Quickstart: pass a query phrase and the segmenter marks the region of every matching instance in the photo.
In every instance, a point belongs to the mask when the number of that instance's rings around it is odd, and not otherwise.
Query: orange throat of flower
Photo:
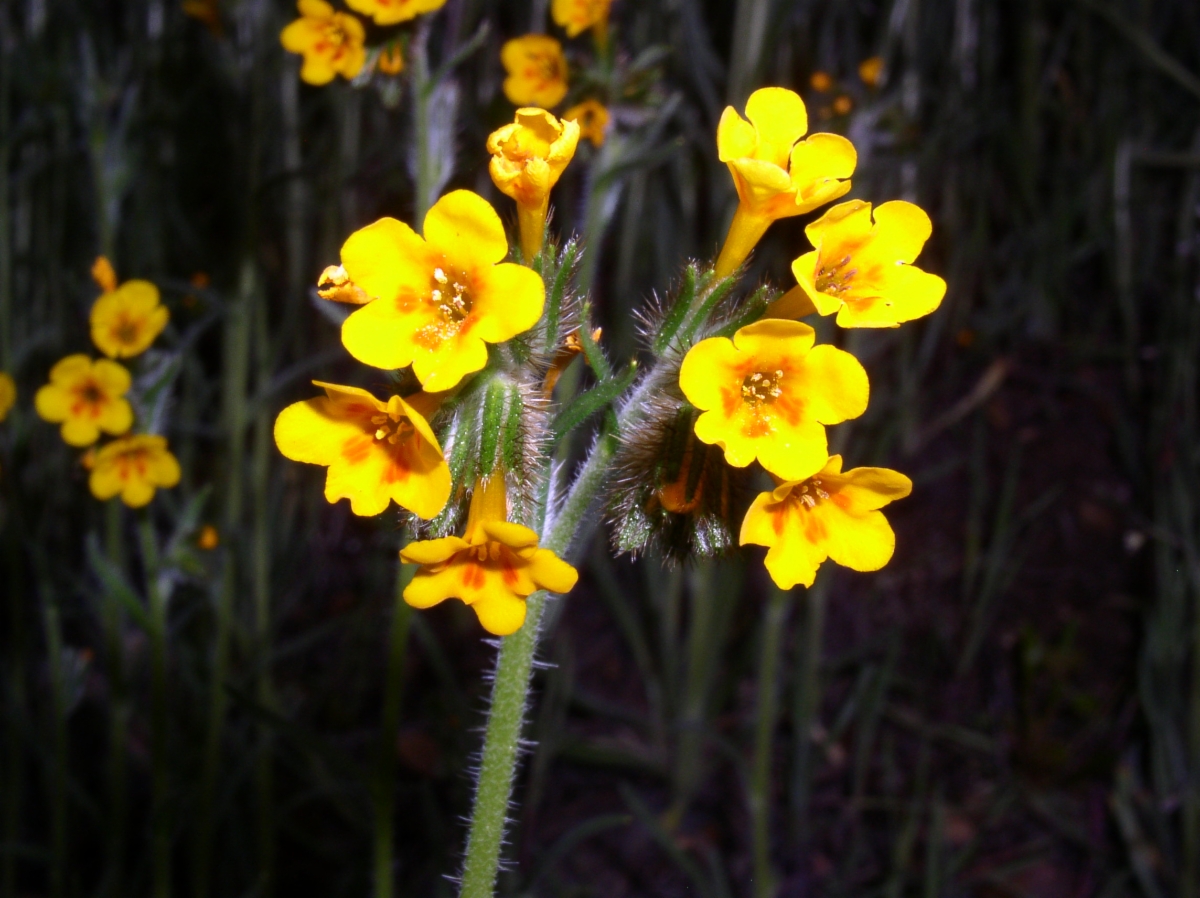
[[[784,393],[782,384],[785,372],[781,369],[754,371],[744,376],[740,390],[740,398],[746,417],[745,431],[747,436],[753,438],[766,436],[773,429],[771,419],[775,410],[774,406]]]
[[[460,272],[435,266],[432,273],[430,293],[427,301],[431,320],[416,331],[415,339],[418,344],[429,350],[435,350],[444,342],[455,338],[470,326],[473,302],[468,278]]]
[[[77,417],[85,415],[95,418],[101,415],[106,397],[97,383],[91,380],[87,380],[74,388],[75,400],[71,408],[72,414]]]

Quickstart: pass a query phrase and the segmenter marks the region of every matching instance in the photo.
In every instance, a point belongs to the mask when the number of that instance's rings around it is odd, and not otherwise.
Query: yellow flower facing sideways
[[[167,440],[161,436],[142,434],[123,436],[108,443],[96,452],[89,477],[89,487],[94,497],[103,502],[119,495],[124,503],[131,508],[142,508],[151,501],[157,489],[174,487],[180,480],[180,467],[177,460],[167,447]]]
[[[317,86],[327,84],[337,75],[350,79],[354,78],[363,67],[366,57],[364,45],[365,31],[361,22],[353,15],[337,12],[324,0],[299,0],[297,5],[301,18],[287,25],[281,33],[281,43],[286,51],[303,55],[303,63],[300,74],[302,81]]]
[[[501,343],[533,327],[540,317],[546,296],[543,281],[532,269],[512,263],[502,263],[509,249],[500,217],[486,200],[471,191],[457,190],[442,197],[425,215],[423,239],[406,224],[387,217],[353,233],[342,247],[342,266],[353,285],[369,300],[344,321],[341,341],[357,360],[386,370],[411,366],[426,391],[442,391],[454,387],[466,375],[482,369],[488,360],[487,343]]]
[[[501,50],[501,60],[508,74],[502,88],[509,101],[518,106],[535,106],[548,109],[562,101],[568,90],[566,59],[559,41],[546,35],[531,34],[506,41]]]
[[[15,403],[17,395],[16,386],[12,377],[6,372],[0,372],[0,422],[3,422]]]
[[[428,520],[441,512],[451,492],[451,475],[437,440],[424,416],[402,397],[392,395],[386,403],[360,388],[315,382],[327,395],[291,404],[278,415],[273,433],[281,453],[292,460],[329,467],[324,495],[331,504],[348,497],[353,513],[367,517],[385,512],[391,500],[420,517]]]
[[[806,107],[797,93],[773,86],[752,92],[746,106],[747,122],[731,107],[726,108],[719,123],[717,137],[719,159],[729,165],[740,201],[715,268],[720,278],[734,271],[747,257],[772,222],[777,219],[806,213],[845,194],[851,187],[850,179],[857,163],[856,151],[850,141],[838,134],[818,133],[800,141],[808,127]]]
[[[541,108],[526,107],[517,110],[514,122],[495,131],[487,139],[487,149],[492,155],[488,170],[498,189],[517,202],[522,252],[526,261],[530,261],[541,251],[551,190],[575,154],[580,134],[580,127],[575,121],[560,120]]]
[[[390,25],[413,19],[418,15],[434,11],[441,8],[447,0],[346,0],[348,6],[355,11],[372,18],[377,25]]]
[[[765,319],[739,329],[732,339],[718,336],[700,341],[684,356],[678,384],[689,401],[703,412],[695,423],[695,434],[701,441],[722,447],[728,464],[743,468],[756,459],[771,473],[784,480],[801,480],[819,470],[828,457],[825,426],[857,417],[866,410],[869,388],[866,372],[853,355],[828,345],[814,346],[815,331],[801,322]]]
[[[565,29],[569,37],[575,37],[589,28],[596,28],[602,41],[606,29],[612,0],[552,0],[551,13],[556,24]]]
[[[828,558],[840,565],[862,572],[879,570],[892,558],[896,536],[880,509],[892,501],[910,495],[912,482],[903,474],[884,468],[864,467],[842,472],[842,458],[836,455],[829,458],[820,471],[807,479],[784,482],[771,492],[760,493],[747,512],[741,529],[740,543],[769,546],[765,564],[774,582],[783,590],[797,585],[812,586],[819,566]]]
[[[143,280],[130,280],[103,294],[94,302],[90,315],[90,329],[93,342],[109,358],[127,358],[139,355],[149,347],[169,322],[169,311],[160,302],[159,290],[153,283]]]
[[[564,121],[574,121],[580,126],[579,138],[590,140],[597,149],[603,145],[610,117],[607,107],[595,99],[587,99],[567,110],[563,117]]]
[[[107,359],[92,360],[84,354],[74,354],[59,361],[50,371],[49,383],[41,387],[35,396],[35,409],[41,418],[52,423],[62,423],[61,434],[64,442],[77,447],[89,446],[98,439],[101,431],[111,435],[123,435],[133,424],[132,408],[124,397],[131,385],[130,373],[121,365]]]
[[[474,609],[483,627],[493,635],[506,636],[521,628],[526,614],[525,598],[540,589],[564,594],[574,587],[578,577],[576,570],[550,550],[538,547],[538,535],[529,528],[508,521],[506,489],[502,474],[476,484],[471,501],[464,535],[410,543],[399,553],[402,561],[422,565],[402,595],[409,605],[424,609],[456,597]]]
[[[912,265],[933,230],[928,214],[914,204],[903,201],[885,202],[874,209],[864,201],[852,201],[836,205],[804,230],[815,249],[793,261],[792,270],[800,287],[806,292],[821,316],[837,313],[836,323],[843,327],[890,327],[929,314],[939,306],[947,290],[945,281]]]

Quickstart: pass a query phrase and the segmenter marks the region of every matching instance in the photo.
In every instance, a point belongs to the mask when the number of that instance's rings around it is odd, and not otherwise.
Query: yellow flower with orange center
[[[346,0],[347,5],[355,11],[372,18],[377,25],[390,25],[413,19],[418,15],[434,11],[441,8],[447,0]]]
[[[545,35],[529,34],[506,42],[501,49],[501,60],[508,74],[503,84],[503,90],[508,100],[518,106],[535,106],[548,109],[558,104],[568,92],[567,64],[560,41]]]
[[[746,105],[747,122],[731,107],[726,108],[719,123],[717,137],[719,159],[729,165],[740,202],[716,265],[717,276],[727,276],[744,261],[771,223],[777,219],[806,213],[847,193],[858,157],[852,143],[841,135],[818,133],[800,141],[808,127],[806,107],[797,93],[783,88],[763,88],[752,93]]]
[[[90,329],[93,342],[109,358],[127,358],[139,355],[149,347],[169,322],[169,311],[160,302],[159,290],[153,283],[143,280],[130,280],[102,294],[94,303],[90,315]]]
[[[797,258],[792,265],[793,274],[821,316],[837,313],[836,323],[843,327],[888,327],[929,314],[939,306],[947,290],[945,280],[912,265],[933,230],[928,215],[914,204],[903,201],[886,202],[873,209],[869,202],[851,201],[837,205],[804,229],[815,249]]]
[[[41,387],[35,396],[35,408],[39,416],[50,423],[62,423],[61,436],[71,446],[83,447],[95,443],[102,431],[111,435],[124,434],[133,424],[132,408],[124,397],[131,385],[130,373],[121,365],[105,358],[93,361],[83,354],[74,354],[60,360],[50,371],[49,383]]]
[[[521,628],[526,614],[526,597],[541,589],[566,594],[577,582],[578,572],[549,549],[539,548],[537,534],[529,528],[508,521],[507,495],[503,475],[497,474],[476,485],[471,500],[466,528],[462,537],[453,536],[411,543],[400,551],[402,561],[422,565],[402,595],[413,608],[428,608],[454,597],[473,607],[483,627],[493,635],[506,636]]]
[[[103,502],[119,495],[124,503],[131,508],[139,508],[149,504],[158,488],[170,488],[178,484],[181,475],[179,463],[167,447],[167,440],[162,436],[143,434],[122,436],[102,446],[96,453],[90,470],[89,487],[94,497]]]
[[[912,484],[908,477],[886,468],[862,467],[842,472],[841,456],[830,457],[820,471],[807,479],[784,482],[771,492],[760,493],[747,512],[741,529],[740,543],[770,546],[764,565],[779,588],[788,590],[798,584],[812,586],[819,566],[828,558],[840,565],[862,572],[879,570],[893,557],[895,535],[880,509],[892,501],[909,496]]]
[[[563,116],[564,121],[573,121],[578,124],[580,131],[580,138],[590,140],[597,148],[603,146],[610,117],[607,107],[595,99],[587,99],[567,110]]]
[[[605,29],[612,0],[552,0],[551,13],[556,24],[565,29],[569,37],[574,37],[590,28]]]
[[[287,25],[281,33],[281,43],[286,51],[302,55],[304,59],[300,74],[301,80],[313,85],[327,85],[337,74],[349,80],[354,78],[363,67],[366,57],[364,45],[365,31],[361,22],[353,15],[337,12],[324,0],[297,0],[301,18]]]
[[[6,372],[0,372],[0,422],[3,422],[16,401],[17,393],[15,382],[11,376]]]
[[[785,480],[799,480],[817,471],[828,457],[825,427],[861,415],[867,406],[869,387],[865,370],[851,354],[828,345],[814,346],[815,331],[801,322],[766,319],[739,329],[733,338],[716,337],[703,340],[689,350],[681,366],[678,384],[689,401],[703,412],[695,423],[695,434],[701,441],[722,447],[728,464],[742,468],[757,459],[769,472]]]
[[[391,501],[427,520],[441,512],[451,492],[451,476],[437,439],[423,415],[406,399],[394,395],[385,403],[363,389],[314,381],[327,395],[291,404],[278,415],[273,432],[281,453],[292,460],[329,467],[324,495],[331,504],[348,497],[354,514],[368,516],[383,513]]]
[[[502,263],[509,249],[500,217],[486,200],[471,191],[457,190],[442,197],[425,215],[423,239],[406,224],[387,217],[352,234],[342,248],[342,266],[352,285],[369,301],[344,321],[341,341],[355,359],[382,369],[397,369],[410,365],[427,391],[442,391],[456,386],[463,377],[483,368],[487,361],[487,343],[501,343],[533,327],[541,316],[545,298],[544,282],[532,269],[512,263]]]
[[[487,151],[492,154],[489,171],[496,186],[518,203],[518,215],[522,252],[527,263],[541,251],[550,192],[573,157],[579,140],[580,128],[574,121],[558,119],[544,110],[535,107],[517,109],[514,122],[495,131],[487,139]]]

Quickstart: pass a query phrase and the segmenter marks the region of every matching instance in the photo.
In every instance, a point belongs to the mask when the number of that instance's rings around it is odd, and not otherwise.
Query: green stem
[[[538,592],[528,598],[525,625],[514,634],[503,639],[498,657],[480,770],[467,844],[460,898],[492,898],[515,775],[521,732],[528,700],[532,669],[546,597],[546,593]],[[606,480],[609,466],[616,447],[616,438],[610,434],[602,434],[579,473],[562,508],[550,527],[542,545],[564,557],[589,517],[589,511]]]
[[[763,623],[763,631],[754,752],[750,784],[749,804],[753,830],[754,892],[756,898],[772,898],[776,890],[776,879],[770,857],[770,820],[773,744],[778,712],[778,681],[783,637],[792,605],[790,592],[775,588],[771,592]]]
[[[416,570],[411,565],[401,565],[397,573],[389,640],[381,730],[378,746],[374,795],[374,870],[375,898],[391,898],[393,890],[396,740],[398,732],[412,610],[403,600],[403,592]]]
[[[151,707],[152,787],[151,791],[152,859],[152,894],[157,898],[169,898],[171,891],[171,824],[168,808],[170,786],[169,769],[167,673],[167,597],[160,588],[158,570],[158,548],[152,520],[148,512],[142,511],[139,522],[139,536],[145,575],[150,627],[149,633],[151,672]]]

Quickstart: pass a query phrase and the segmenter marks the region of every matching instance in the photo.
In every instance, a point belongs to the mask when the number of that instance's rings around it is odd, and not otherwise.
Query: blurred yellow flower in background
[[[560,103],[568,91],[567,64],[560,41],[548,36],[539,34],[530,34],[506,41],[501,50],[501,60],[508,74],[503,84],[503,90],[508,100],[518,106],[532,106],[550,108]]]
[[[580,138],[590,140],[597,148],[604,144],[606,130],[610,117],[607,107],[595,99],[587,99],[567,110],[562,117],[567,121],[574,121],[579,125],[580,133]]]
[[[356,76],[362,68],[366,57],[364,46],[365,31],[361,22],[353,15],[337,12],[324,0],[297,0],[301,18],[287,25],[281,33],[281,43],[285,50],[304,56],[300,76],[306,83],[319,86],[330,82],[337,74],[349,80]]]
[[[355,11],[372,18],[377,25],[390,25],[413,19],[418,15],[440,9],[447,0],[346,0],[347,5]]]
[[[363,389],[314,381],[327,395],[291,404],[278,415],[273,433],[281,453],[292,460],[329,467],[324,495],[331,504],[348,497],[353,513],[367,517],[385,512],[391,500],[425,520],[440,513],[451,493],[451,475],[437,440],[424,416],[400,396],[393,396],[385,403]]]
[[[843,327],[893,327],[931,312],[939,306],[947,290],[945,281],[912,265],[933,230],[928,214],[914,204],[903,201],[886,202],[873,209],[869,202],[852,201],[836,205],[804,230],[815,249],[797,258],[792,265],[793,273],[821,315],[837,314],[836,322]]]
[[[739,543],[770,546],[764,563],[774,582],[783,590],[797,585],[812,586],[819,566],[828,558],[840,565],[862,572],[879,570],[892,558],[896,536],[880,509],[892,501],[909,496],[912,484],[908,477],[887,468],[860,467],[842,473],[842,457],[835,455],[813,476],[803,480],[785,482],[772,491],[759,494],[744,517]]]
[[[506,636],[522,627],[526,613],[525,598],[540,589],[563,594],[573,588],[579,577],[575,569],[549,549],[539,548],[538,534],[526,527],[509,521],[504,477],[498,474],[474,486],[464,535],[409,543],[400,553],[401,561],[422,565],[402,595],[407,603],[415,608],[429,608],[449,598],[458,598],[474,609],[483,627],[493,635]]]
[[[522,252],[527,263],[541,251],[550,192],[575,154],[580,134],[580,127],[575,121],[560,120],[539,107],[517,109],[514,122],[495,131],[487,139],[487,151],[492,154],[488,169],[498,189],[518,203],[518,215]]]
[[[350,315],[342,326],[342,342],[351,355],[365,364],[389,370],[410,366],[427,391],[440,391],[455,387],[464,376],[482,369],[487,362],[487,343],[501,343],[535,326],[541,314],[546,296],[543,281],[532,269],[512,263],[501,263],[508,253],[507,237],[499,217],[489,202],[471,191],[458,190],[441,197],[425,216],[423,239],[406,224],[387,217],[353,233],[342,247],[342,263],[351,281],[373,299]]]
[[[833,102],[832,106],[833,112],[839,115],[847,115],[853,108],[853,99],[849,96],[844,94],[838,96]]]
[[[160,302],[159,290],[153,283],[143,280],[130,280],[103,294],[93,304],[90,316],[91,337],[96,346],[110,358],[128,358],[144,353],[169,322],[169,311]]]
[[[728,163],[740,201],[716,265],[717,276],[726,276],[742,263],[772,222],[780,218],[806,213],[847,193],[858,158],[851,142],[838,134],[818,133],[800,141],[808,126],[806,107],[797,93],[783,88],[762,88],[751,94],[746,106],[747,122],[731,107],[726,108],[719,123],[717,137],[719,160]]]
[[[3,422],[16,401],[17,393],[16,386],[13,378],[6,372],[0,372],[0,422]]]
[[[223,28],[218,0],[182,0],[182,10],[185,15],[204,24],[215,37],[221,37],[223,33]]]
[[[860,78],[866,86],[873,88],[877,86],[883,72],[884,62],[881,56],[873,56],[861,62],[858,68]]]
[[[822,70],[818,70],[813,73],[810,78],[810,85],[816,91],[822,93],[828,92],[832,87],[834,82],[831,76]]]
[[[197,545],[201,550],[208,551],[216,549],[220,544],[220,537],[219,532],[216,527],[210,524],[204,524],[197,538]]]
[[[585,30],[598,26],[603,29],[607,24],[612,0],[552,0],[551,13],[556,24],[565,29],[569,37],[574,37]]]
[[[124,396],[132,385],[129,373],[121,364],[105,359],[93,361],[83,354],[74,354],[61,359],[50,371],[49,383],[41,387],[35,396],[35,409],[41,418],[52,423],[62,423],[61,434],[65,442],[76,447],[88,446],[98,439],[101,431],[113,435],[124,434],[133,424],[132,408]]]
[[[168,450],[166,438],[157,435],[137,434],[121,437],[104,445],[96,452],[89,477],[89,487],[94,497],[102,501],[110,499],[119,494],[123,502],[131,508],[141,508],[151,501],[157,488],[173,488],[180,480],[180,466],[174,455]]]
[[[829,345],[814,346],[815,331],[801,322],[766,319],[739,329],[732,339],[717,336],[699,342],[687,353],[680,369],[679,385],[688,400],[703,412],[695,423],[695,435],[703,442],[720,446],[729,465],[743,468],[757,459],[769,472],[784,480],[800,480],[819,470],[828,457],[825,427],[862,415],[867,406],[869,387],[865,370],[853,355]]]
[[[402,72],[404,68],[404,61],[400,45],[396,42],[381,50],[376,62],[376,67],[379,72],[386,75],[396,75]]]
[[[117,286],[117,279],[114,268],[108,258],[102,255],[97,257],[91,269],[91,274],[98,287],[105,293],[115,290]]]

